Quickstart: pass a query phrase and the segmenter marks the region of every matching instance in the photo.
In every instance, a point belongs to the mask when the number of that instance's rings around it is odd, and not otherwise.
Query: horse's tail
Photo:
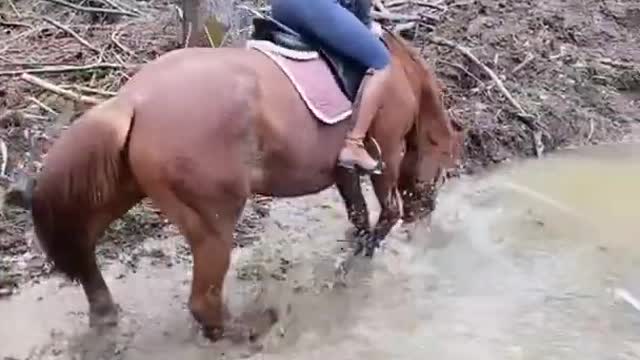
[[[5,195],[5,204],[18,206],[31,211],[36,236],[40,246],[54,265],[56,269],[75,280],[87,271],[88,267],[95,266],[95,257],[93,253],[97,234],[92,234],[91,226],[100,211],[105,211],[117,198],[125,180],[130,179],[131,175],[126,152],[134,117],[134,106],[124,99],[115,97],[88,110],[69,127],[52,146],[45,159],[42,170],[35,178],[26,178],[16,183]]]

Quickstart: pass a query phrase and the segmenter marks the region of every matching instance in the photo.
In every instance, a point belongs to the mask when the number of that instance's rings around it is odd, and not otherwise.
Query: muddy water
[[[226,291],[234,315],[268,306],[280,309],[280,322],[254,347],[223,342],[211,345],[200,337],[185,307],[190,275],[188,264],[170,260],[144,264],[136,271],[113,264],[106,269],[107,280],[124,312],[119,328],[103,336],[86,331],[86,306],[80,289],[57,278],[30,287],[8,301],[0,302],[0,356],[19,358],[88,359],[355,359],[640,359],[640,311],[633,308],[635,295],[640,299],[640,223],[636,214],[640,200],[640,146],[627,144],[562,152],[545,160],[515,163],[481,176],[449,182],[443,191],[430,227],[395,227],[383,250],[372,262],[357,261],[345,287],[334,287],[333,268],[347,225],[341,203],[333,190],[302,199],[280,200],[274,203],[262,242],[235,252]],[[178,257],[181,239],[147,240],[144,246],[161,248],[169,259]]]

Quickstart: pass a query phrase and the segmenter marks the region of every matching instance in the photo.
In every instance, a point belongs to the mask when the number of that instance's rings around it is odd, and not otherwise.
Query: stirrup
[[[362,167],[355,161],[348,161],[338,160],[337,166],[351,170],[356,170],[363,173],[370,175],[381,175],[384,168],[384,164],[379,160],[374,159],[376,163],[375,167],[371,169],[367,169]]]

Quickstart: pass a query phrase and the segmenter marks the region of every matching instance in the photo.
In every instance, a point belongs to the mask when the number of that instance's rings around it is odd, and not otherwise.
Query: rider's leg
[[[348,135],[338,160],[339,165],[346,167],[352,167],[357,166],[366,171],[378,173],[382,170],[382,164],[371,157],[364,148],[363,142],[372,121],[381,106],[384,90],[390,74],[390,54],[381,41],[352,13],[333,0],[316,0],[312,1],[296,0],[272,0],[272,11],[275,18],[298,31],[313,37],[334,50],[358,62],[369,69],[364,79],[358,94],[353,115],[356,120],[354,127]]]

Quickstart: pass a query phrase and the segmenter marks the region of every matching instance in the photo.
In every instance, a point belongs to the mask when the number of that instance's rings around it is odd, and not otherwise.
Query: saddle
[[[259,40],[271,42],[278,46],[295,51],[312,52],[317,52],[321,58],[325,61],[343,93],[350,101],[354,102],[367,69],[355,62],[342,56],[319,44],[311,38],[302,35],[292,30],[269,18],[261,18],[257,17],[253,19],[253,32],[251,35],[251,40]]]

